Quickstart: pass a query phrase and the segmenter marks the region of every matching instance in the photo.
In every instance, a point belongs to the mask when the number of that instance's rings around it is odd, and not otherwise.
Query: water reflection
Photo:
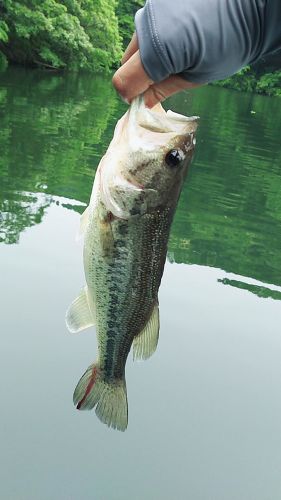
[[[44,195],[43,193],[28,193],[15,191],[11,193],[9,198],[2,200],[1,204],[0,223],[0,241],[9,244],[19,243],[19,233],[25,229],[41,222],[47,207],[49,207],[52,201],[52,197],[48,195]]]
[[[247,290],[252,293],[262,298],[271,298],[275,300],[281,300],[281,291],[267,288],[264,286],[255,285],[244,282],[243,281],[233,280],[226,278],[222,278],[224,279],[218,279],[218,283],[219,282],[225,285],[229,285],[242,290]]]
[[[99,77],[81,78],[74,76],[68,78],[19,69],[12,69],[1,75],[0,90],[0,115],[1,123],[0,146],[0,186],[1,238],[6,243],[18,242],[20,233],[23,229],[41,221],[45,208],[50,205],[54,194],[81,201],[87,201],[91,189],[93,170],[100,156],[107,145],[107,139],[103,140],[103,136],[108,127],[109,118],[115,119],[117,99],[109,81],[105,81]],[[28,201],[26,193],[34,193]],[[40,195],[35,194],[41,191]]]
[[[169,103],[174,110],[188,114],[199,114],[201,118],[196,159],[184,188],[172,230],[169,251],[175,262],[197,264],[220,268],[238,275],[250,277],[265,283],[281,285],[281,188],[280,153],[281,99],[249,95],[208,87],[186,95],[184,102],[182,96],[176,96]],[[16,69],[10,69],[1,75],[0,90],[0,111],[1,123],[0,146],[0,235],[1,241],[10,244],[18,242],[23,230],[41,222],[47,209],[57,196],[88,203],[95,167],[108,144],[117,118],[123,113],[125,105],[119,101],[111,87],[110,79],[85,75],[75,76],[57,76]],[[82,212],[83,207],[67,201],[67,208]]]
[[[280,207],[279,140],[281,100],[251,96],[210,88],[186,96],[186,101],[176,98],[170,107],[181,112],[201,115],[197,154],[182,196],[171,234],[169,259],[191,265],[167,264],[160,290],[161,328],[158,348],[150,362],[133,364],[129,358],[127,370],[130,399],[130,424],[126,433],[108,432],[89,411],[81,414],[73,409],[71,398],[74,382],[96,351],[96,340],[91,331],[82,338],[67,335],[64,325],[64,311],[84,281],[79,248],[73,240],[83,205],[88,202],[95,166],[111,138],[114,124],[124,107],[111,91],[110,82],[86,76],[59,78],[13,70],[0,76],[0,200],[2,216],[1,233],[6,242],[21,244],[0,245],[1,309],[0,319],[2,384],[1,433],[2,461],[0,471],[1,491],[3,499],[22,500],[106,500],[203,500],[260,500],[280,498],[281,431],[280,418],[281,409],[280,390],[281,368],[280,303],[272,297],[264,299],[253,293],[260,287],[277,291],[280,284]],[[97,120],[105,120],[99,143],[83,145],[84,127],[93,128]],[[68,108],[71,127],[62,118],[58,129],[59,111]],[[73,117],[72,107],[78,109],[81,101],[89,108]],[[45,117],[44,126],[40,125],[41,112]],[[103,110],[108,101],[111,111]]]

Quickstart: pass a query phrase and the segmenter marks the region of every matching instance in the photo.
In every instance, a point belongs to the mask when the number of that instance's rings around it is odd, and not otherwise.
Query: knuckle
[[[166,92],[165,94],[164,89],[160,89],[159,87],[155,86],[151,88],[155,99],[157,102],[161,102],[165,100],[167,97]]]
[[[124,81],[121,77],[119,73],[119,71],[118,71],[113,75],[112,82],[113,86],[122,97],[126,98],[127,93],[127,89],[126,85]]]

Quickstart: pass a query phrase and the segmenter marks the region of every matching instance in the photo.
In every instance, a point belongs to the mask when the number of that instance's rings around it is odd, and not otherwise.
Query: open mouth
[[[196,130],[199,117],[195,116],[189,117],[176,113],[170,110],[166,112],[160,103],[159,103],[151,109],[145,107],[144,101],[143,97],[138,97],[132,102],[129,114],[129,121],[128,126],[131,128],[138,126],[143,128],[151,132],[184,134],[192,132]]]

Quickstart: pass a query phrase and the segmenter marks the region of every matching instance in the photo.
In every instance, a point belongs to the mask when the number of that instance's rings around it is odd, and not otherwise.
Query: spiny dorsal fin
[[[146,359],[150,357],[154,352],[156,350],[159,336],[159,307],[157,302],[154,307],[151,315],[144,329],[134,338],[133,343],[133,359]]]
[[[89,327],[94,325],[94,311],[90,310],[88,298],[88,291],[87,287],[82,289],[79,295],[71,304],[67,311],[66,316],[66,324],[68,328],[71,333],[76,333]]]

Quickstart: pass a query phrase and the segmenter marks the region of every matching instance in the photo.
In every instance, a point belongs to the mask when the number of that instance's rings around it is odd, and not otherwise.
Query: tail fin
[[[74,404],[77,405],[77,409],[84,410],[94,409],[99,419],[110,427],[123,431],[127,428],[128,420],[128,412],[127,395],[125,379],[115,380],[108,382],[103,379],[103,374],[98,364],[92,364],[87,370],[81,378],[76,387],[73,398]]]

